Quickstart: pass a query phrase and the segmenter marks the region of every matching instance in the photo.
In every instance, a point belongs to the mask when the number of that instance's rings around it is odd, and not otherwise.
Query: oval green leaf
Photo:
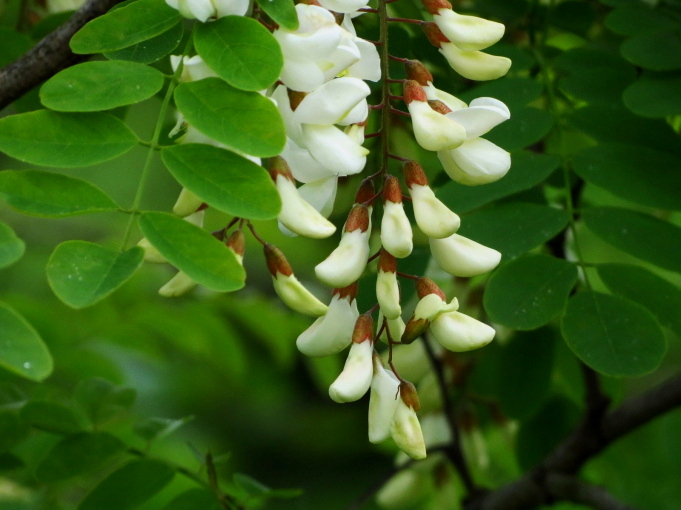
[[[653,118],[665,118],[669,116],[681,114],[681,94],[677,94],[681,87],[681,77],[671,74],[672,75],[645,76],[629,86],[624,92],[623,100],[628,109],[637,115]]]
[[[22,420],[33,427],[50,432],[54,432],[60,434],[71,434],[83,431],[83,426],[81,422],[71,409],[56,403],[39,401],[31,401],[22,407],[20,414]]]
[[[621,46],[620,51],[625,58],[634,64],[643,68],[658,71],[669,71],[681,68],[681,37],[677,31],[664,31],[636,36],[624,41]]]
[[[0,303],[0,330],[2,334],[2,341],[0,341],[0,366],[20,376],[40,382],[51,374],[53,367],[53,361],[49,351],[37,332],[19,313],[4,303]]]
[[[578,275],[576,266],[564,260],[541,254],[522,256],[499,267],[491,277],[484,295],[483,302],[485,309],[493,321],[514,329],[528,330],[537,328],[549,322],[562,311],[570,291],[577,281]]]
[[[637,266],[625,264],[599,264],[597,267],[598,275],[611,292],[641,305],[648,309],[662,325],[671,329],[681,337],[681,291],[678,287],[644,268]]]
[[[173,215],[162,213],[144,213],[141,217],[139,222],[140,228],[151,244],[175,266],[198,283],[210,289],[221,292],[227,292],[237,290],[244,286],[245,272],[233,252],[207,232]]]
[[[569,301],[561,326],[563,337],[576,356],[593,369],[603,374],[616,377],[630,377],[639,376],[653,371],[660,365],[666,351],[666,343],[664,335],[653,315],[644,308],[623,298],[590,291],[576,293]]]
[[[513,115],[516,109],[525,106],[529,103],[539,98],[542,94],[544,88],[542,84],[535,80],[527,78],[511,77],[507,76],[499,79],[482,83],[463,93],[459,97],[467,103],[478,97],[493,97],[507,104]],[[531,61],[530,67],[533,67],[535,61]]]
[[[180,22],[182,18],[177,9],[172,8],[166,4],[164,0],[138,0],[121,8],[113,10],[102,16],[96,18],[88,23],[71,38],[70,45],[73,52],[79,54],[99,53],[120,50],[162,34]]]
[[[0,221],[0,269],[9,266],[21,258],[25,251],[25,243],[21,239],[17,237],[12,228]],[[6,172],[1,172],[0,176]]]
[[[588,182],[604,189],[622,198],[647,206],[681,211],[681,174],[677,170],[681,165],[681,157],[652,149],[633,145],[615,144],[604,144],[585,149],[575,156],[573,168],[578,175]]]
[[[131,461],[105,478],[101,483],[90,492],[78,507],[78,510],[131,510],[137,508],[165,487],[173,478],[176,472],[167,464],[158,460],[144,459]]]
[[[65,69],[48,80],[40,89],[40,98],[43,105],[52,110],[78,112],[100,111],[140,102],[151,97],[162,88],[164,81],[163,74],[156,69],[139,63],[122,61],[96,61],[87,62]]]
[[[510,119],[497,127],[492,131],[485,135],[485,138],[508,151],[515,151],[533,144],[544,138],[551,129],[554,123],[553,117],[550,113],[536,108],[528,107],[514,109]]]
[[[279,44],[269,31],[256,20],[241,16],[227,16],[210,23],[199,24],[194,33],[194,43],[197,52],[214,72],[232,86],[242,90],[255,91],[266,89],[278,80],[283,64],[283,56]]]
[[[32,112],[14,115],[0,119],[0,150],[17,159],[39,165],[57,167],[79,167],[91,165],[113,159],[127,152],[138,143],[138,138],[123,122],[111,115],[104,113],[65,113],[46,110],[40,110]]]
[[[54,250],[47,264],[47,276],[50,286],[59,299],[69,306],[77,309],[90,306],[100,301],[115,291],[129,279],[141,265],[144,257],[144,250],[139,247],[134,247],[124,252],[109,249],[93,243],[78,240],[63,242]]]
[[[166,148],[161,153],[163,162],[180,184],[188,189],[212,207],[232,215],[257,220],[274,219],[281,209],[281,199],[269,175],[262,167],[235,153],[206,144],[182,144]]]
[[[570,216],[566,211],[538,204],[522,203],[510,203],[487,209],[465,216],[458,233],[501,252],[505,259],[514,258],[541,245],[558,234],[568,223]]]
[[[17,171],[7,170],[0,173],[0,196],[11,206],[24,214],[47,217],[59,217],[107,211],[114,211],[118,209],[118,205],[101,190],[89,182],[64,175],[55,173],[31,170]]]
[[[218,78],[208,78],[196,82],[184,83],[177,88],[174,95],[177,106],[189,123],[206,135],[234,150],[254,156],[269,157],[277,155],[283,150],[286,138],[284,125],[276,106],[268,99],[255,92],[243,91],[233,87]]]
[[[116,51],[106,52],[103,55],[110,60],[124,60],[147,64],[155,62],[172,52],[180,43],[184,34],[184,29],[181,23],[180,23],[163,33],[150,39]]]
[[[124,449],[126,445],[114,436],[106,432],[96,432],[78,434],[66,437],[55,445],[37,467],[35,475],[40,481],[48,483],[67,479],[80,474],[96,470],[105,464]]]
[[[681,273],[681,228],[669,223],[647,215],[626,209],[605,207],[592,207],[584,210],[582,214],[583,221],[590,230],[605,242],[629,254],[665,269]]]
[[[293,0],[259,0],[257,3],[264,12],[274,21],[283,28],[293,31],[297,30],[299,26],[299,23]]]
[[[605,26],[612,31],[618,34],[631,36],[671,29],[678,28],[679,24],[673,17],[669,16],[660,10],[649,7],[642,2],[630,2],[622,5],[611,11],[605,19]]]

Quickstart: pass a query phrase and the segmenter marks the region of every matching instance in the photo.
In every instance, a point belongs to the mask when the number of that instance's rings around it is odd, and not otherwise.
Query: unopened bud
[[[361,232],[365,232],[369,229],[370,223],[370,218],[367,206],[359,204],[353,206],[345,225],[345,232],[352,232],[359,229]]]
[[[420,410],[420,405],[417,391],[414,385],[410,382],[406,381],[402,381],[399,388],[400,392],[400,397],[406,406],[416,411]]]
[[[411,317],[407,323],[403,335],[402,333],[401,342],[403,344],[410,344],[424,334],[428,328],[430,324],[428,320],[423,318],[417,319],[415,317]]]
[[[279,156],[276,156],[270,159],[269,170],[270,175],[273,180],[276,184],[277,176],[281,175],[292,182],[295,182],[292,173],[288,164],[284,159]]]
[[[395,177],[391,175],[386,176],[386,177],[383,189],[383,197],[384,203],[388,201],[395,203],[402,203],[402,192],[400,188],[399,180]]]
[[[358,292],[358,283],[354,282],[348,286],[341,288],[335,288],[332,292],[332,296],[338,296],[339,299],[348,299],[351,303],[351,301],[355,300]]]
[[[235,254],[240,263],[242,262],[245,251],[245,236],[242,230],[236,230],[229,236],[225,243],[227,247],[231,249]]]
[[[355,324],[353,333],[352,338],[352,343],[361,343],[367,341],[373,341],[373,321],[372,316],[365,314],[359,316]]]
[[[403,169],[406,183],[408,188],[412,188],[413,184],[414,185],[428,186],[428,181],[426,175],[422,168],[417,162],[413,161],[409,161],[405,163]]]
[[[276,278],[278,274],[282,274],[285,276],[289,276],[293,274],[292,268],[285,257],[282,251],[279,248],[267,242],[264,246],[264,252],[268,268],[272,276]]]
[[[417,82],[424,87],[428,85],[428,82],[433,82],[433,76],[428,70],[420,61],[416,60],[409,60],[405,63],[405,67],[407,80],[413,80]]]
[[[405,103],[408,105],[413,101],[427,102],[427,96],[425,91],[421,85],[417,82],[413,80],[405,80],[403,88],[403,95]]]
[[[429,14],[434,15],[438,14],[439,9],[452,9],[452,5],[449,1],[445,0],[421,0],[424,7],[425,7]]]
[[[431,279],[425,277],[421,277],[416,280],[415,286],[418,296],[420,299],[430,294],[435,294],[440,297],[444,301],[446,301],[446,296],[436,283]]]
[[[368,179],[364,179],[361,184],[356,194],[355,201],[356,204],[362,204],[367,202],[373,198],[375,194],[375,189],[372,180]]]
[[[435,22],[427,22],[420,25],[429,41],[436,47],[441,47],[442,44],[451,42],[442,32]]]
[[[428,103],[431,108],[437,112],[442,114],[444,115],[453,111],[443,102],[439,100],[428,100]]]
[[[380,253],[378,264],[378,270],[383,272],[396,273],[397,269],[397,263],[396,258],[383,248]]]

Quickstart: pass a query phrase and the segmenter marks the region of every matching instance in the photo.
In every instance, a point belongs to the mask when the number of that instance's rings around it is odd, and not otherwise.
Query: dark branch
[[[0,70],[0,111],[4,108],[30,90],[61,70],[84,60],[88,56],[72,54],[69,45],[69,41],[73,35],[89,21],[105,13],[121,0],[88,0],[82,7],[71,16],[67,22],[41,40],[37,45],[11,64]]]
[[[546,477],[546,483],[547,491],[553,499],[563,501],[569,501],[586,505],[597,510],[635,510],[635,508],[620,501],[615,498],[602,487],[591,485],[583,482],[573,477],[557,474],[551,474]]]

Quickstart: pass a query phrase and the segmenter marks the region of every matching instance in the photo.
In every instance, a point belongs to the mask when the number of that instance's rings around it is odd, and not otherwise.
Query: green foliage
[[[293,0],[262,0],[257,2],[258,6],[274,21],[281,26],[291,31],[298,29],[299,24]]]
[[[41,401],[30,401],[21,408],[20,415],[22,421],[38,429],[61,434],[73,434],[83,431],[83,427],[82,420],[69,408],[62,405],[51,402]]]
[[[49,376],[53,369],[53,362],[52,357],[40,336],[35,330],[22,316],[9,306],[0,302],[0,331],[2,331],[2,342],[0,342],[0,366],[20,376],[39,382]]]
[[[9,266],[18,260],[23,256],[25,249],[25,243],[19,238],[16,235],[12,228],[4,223],[0,222],[0,269]]]
[[[111,60],[124,60],[146,64],[154,63],[167,55],[177,48],[184,34],[184,27],[179,23],[161,34],[144,41],[116,51],[110,51],[104,52],[104,56]]]

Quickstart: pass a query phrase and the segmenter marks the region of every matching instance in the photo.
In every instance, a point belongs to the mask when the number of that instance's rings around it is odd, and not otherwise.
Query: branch
[[[573,477],[557,474],[552,474],[546,477],[546,482],[547,490],[554,500],[569,501],[586,505],[598,510],[635,510],[635,508],[619,501],[602,487],[591,485],[583,482]]]
[[[105,13],[122,0],[89,0],[70,17],[68,21],[45,37],[34,47],[11,64],[0,70],[0,111],[4,108],[30,90],[63,69],[83,61],[87,56],[73,54],[70,49],[69,42],[72,36],[89,21]]]

